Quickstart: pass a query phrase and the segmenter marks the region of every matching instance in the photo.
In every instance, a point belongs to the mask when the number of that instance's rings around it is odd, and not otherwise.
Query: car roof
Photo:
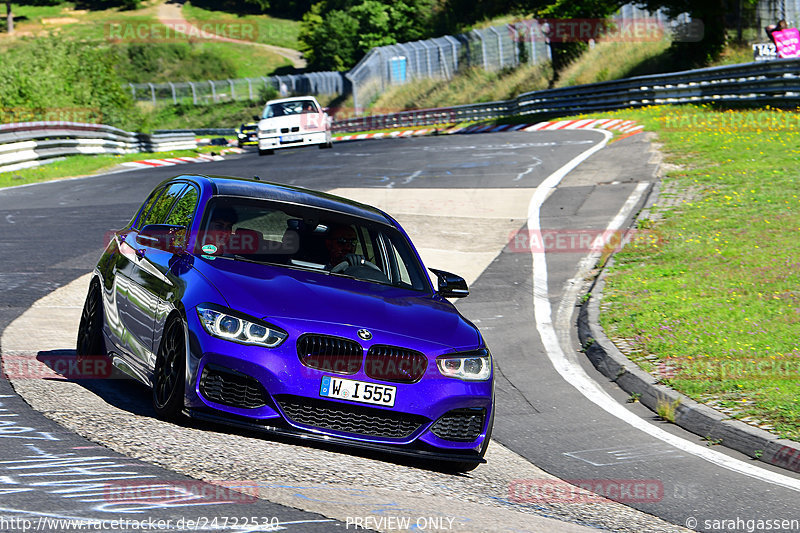
[[[212,175],[181,175],[169,180],[192,180],[202,187],[211,188],[213,196],[229,196],[269,200],[300,205],[305,205],[327,210],[359,217],[384,224],[395,226],[393,220],[384,212],[374,207],[341,197],[319,191],[265,181],[253,178],[247,178]]]
[[[313,100],[313,101],[318,103],[315,97],[311,96],[302,96],[298,97],[291,97],[279,99],[270,100],[266,102],[266,105],[277,103],[281,103],[295,101]]]

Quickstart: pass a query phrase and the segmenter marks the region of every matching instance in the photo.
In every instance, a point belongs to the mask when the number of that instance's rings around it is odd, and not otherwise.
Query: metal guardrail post
[[[194,82],[188,82],[190,86],[192,94],[193,104],[197,106],[197,96],[195,87]]]
[[[212,95],[212,103],[216,103],[217,99],[216,98],[216,94],[215,87],[213,81],[209,80],[207,80],[211,87]]]
[[[155,93],[154,85],[151,83],[146,84],[149,86],[151,94],[151,98],[153,106],[157,105],[156,104]]]
[[[173,83],[172,82],[168,82],[169,85],[171,89],[173,104],[177,104],[177,101],[175,88]]]
[[[248,91],[249,99],[250,101],[254,100],[253,90],[252,85],[251,79],[249,78],[247,78],[248,86]]]
[[[230,89],[230,98],[231,102],[236,100],[235,94],[235,90],[233,81],[230,79],[226,80],[228,81]]]
[[[129,85],[132,93],[132,98],[135,102],[136,100],[136,91],[135,86],[131,83],[127,84]]]

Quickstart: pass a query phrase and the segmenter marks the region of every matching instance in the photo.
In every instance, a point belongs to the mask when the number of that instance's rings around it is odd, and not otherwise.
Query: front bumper
[[[331,139],[330,131],[317,131],[315,132],[300,132],[281,134],[259,134],[258,139],[258,146],[260,150],[271,150],[283,148],[288,148],[297,146],[318,145],[329,143]]]
[[[493,398],[492,379],[482,382],[467,382],[442,376],[437,369],[434,354],[428,354],[428,366],[423,377],[416,384],[377,380],[366,375],[363,367],[355,374],[343,375],[304,366],[297,355],[296,336],[292,336],[278,348],[272,349],[237,344],[208,336],[198,322],[189,328],[198,333],[192,337],[185,405],[189,414],[195,417],[282,434],[300,435],[317,440],[333,441],[358,447],[408,453],[413,455],[444,454],[454,460],[479,460],[492,418]],[[395,405],[391,408],[319,396],[322,376],[331,376],[397,387]],[[376,343],[387,341],[379,338]]]

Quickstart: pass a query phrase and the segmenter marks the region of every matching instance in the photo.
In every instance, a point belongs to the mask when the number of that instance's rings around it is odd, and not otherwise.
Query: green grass
[[[191,62],[200,60],[194,56],[205,53],[201,61],[218,63],[230,71],[228,75],[214,77],[214,79],[257,77],[270,75],[277,70],[285,70],[292,65],[290,61],[265,48],[243,44],[197,40],[178,34],[159,23],[156,16],[155,4],[151,3],[139,10],[126,11],[115,8],[94,11],[74,10],[71,3],[54,6],[13,6],[20,19],[15,26],[17,36],[0,35],[0,49],[12,46],[25,46],[27,33],[34,35],[52,32],[64,38],[86,41],[91,46],[124,46],[130,43],[152,44],[152,48],[174,44],[189,45],[193,53],[183,61],[169,61],[170,51],[161,52],[166,61],[157,70],[149,73],[122,72],[123,77],[130,81],[136,81],[145,76],[148,81],[156,83],[164,81],[197,81],[205,78],[194,75],[199,68]],[[235,28],[242,28],[242,21],[250,27],[256,24],[258,36],[282,36],[284,44],[296,43],[297,22],[271,18],[265,15],[252,17],[259,20],[257,24],[247,18],[239,20],[236,16],[219,13],[220,17],[208,16],[207,21],[231,21]],[[63,19],[58,24],[43,24],[42,19]],[[214,71],[214,65],[207,65],[202,70]],[[287,39],[285,34],[293,36]]]
[[[299,21],[278,18],[267,15],[250,15],[238,16],[234,14],[218,11],[214,11],[195,6],[188,2],[182,8],[184,17],[198,27],[203,23],[216,23],[229,24],[233,26],[240,25],[242,35],[252,35],[255,42],[299,50],[298,38],[300,26]]]
[[[611,337],[624,339],[633,349],[632,358],[662,378],[663,382],[695,399],[722,409],[730,415],[765,427],[788,439],[800,440],[800,214],[800,113],[773,109],[721,111],[705,106],[658,107],[602,114],[637,120],[656,133],[670,161],[681,165],[665,181],[673,191],[692,191],[692,196],[675,207],[664,210],[664,219],[650,224],[654,240],[640,240],[618,253],[605,292],[601,322]]]
[[[140,103],[140,108],[145,112],[150,129],[180,129],[237,127],[242,123],[253,121],[253,115],[260,114],[263,108],[263,103],[243,101],[237,101],[208,105],[200,105],[196,106],[190,103],[182,105],[160,105],[154,108],[148,103]]]
[[[566,68],[560,75],[555,86],[562,87],[598,82],[628,77],[642,64],[664,54],[671,44],[667,39],[657,41],[627,42],[601,42],[585,52],[578,60]]]
[[[480,68],[473,68],[466,70],[451,80],[422,79],[390,89],[378,98],[370,107],[373,113],[388,113],[412,109],[419,109],[487,102],[510,99],[524,92],[546,88],[551,72],[548,65],[526,65],[516,69],[506,69],[490,73]]]
[[[241,78],[269,76],[276,70],[292,66],[291,61],[275,53],[263,48],[243,44],[216,42],[205,42],[198,45],[201,50],[206,50],[234,65],[236,69],[235,78]]]
[[[201,153],[213,151],[219,151],[221,147],[204,147],[197,150],[183,150],[159,153],[143,153],[119,155],[81,155],[69,156],[62,160],[32,168],[0,173],[0,188],[47,181],[69,177],[75,177],[101,173],[112,169],[123,162],[157,158],[191,157]]]

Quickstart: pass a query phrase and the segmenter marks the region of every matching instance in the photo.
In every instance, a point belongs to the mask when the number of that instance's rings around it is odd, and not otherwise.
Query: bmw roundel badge
[[[360,338],[364,340],[369,340],[372,338],[372,334],[369,330],[365,329],[359,329],[357,333]]]

